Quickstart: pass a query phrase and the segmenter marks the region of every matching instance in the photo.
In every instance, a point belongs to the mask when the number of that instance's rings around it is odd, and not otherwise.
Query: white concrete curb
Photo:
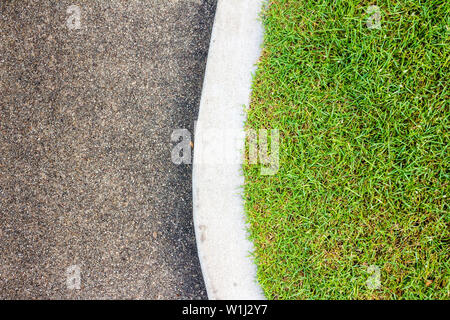
[[[262,291],[256,280],[256,267],[250,256],[253,246],[247,238],[242,192],[244,181],[242,174],[242,153],[244,146],[244,105],[249,106],[253,71],[260,55],[263,38],[263,27],[258,19],[264,0],[218,0],[208,57],[198,119],[196,126],[193,171],[193,209],[195,230],[199,257],[209,299],[265,299]],[[231,130],[239,133],[240,137],[231,149],[224,150],[216,147],[224,143],[223,139],[210,133]],[[240,160],[233,163],[214,163],[203,160],[205,155],[214,154],[215,159],[227,159],[230,152]]]

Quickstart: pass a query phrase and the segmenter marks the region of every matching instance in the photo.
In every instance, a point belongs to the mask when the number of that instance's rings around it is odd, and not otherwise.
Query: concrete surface
[[[193,175],[194,221],[199,255],[209,299],[265,299],[262,291],[256,280],[256,267],[249,255],[253,248],[252,244],[247,238],[243,201],[241,193],[244,180],[242,173],[242,153],[244,146],[244,105],[249,106],[253,71],[260,55],[263,38],[263,27],[258,19],[263,0],[219,0],[212,33],[196,131]]]
[[[192,222],[191,167],[187,165],[177,166],[171,162],[171,134],[174,129],[187,128],[192,131],[197,112],[215,5],[215,0],[81,1],[48,1],[10,0],[1,2],[0,43],[0,299],[182,299],[207,298],[198,260]],[[70,5],[78,5],[81,12],[80,29],[69,29],[66,21],[71,15],[65,12]],[[66,270],[72,266],[80,271],[80,289],[68,286]]]

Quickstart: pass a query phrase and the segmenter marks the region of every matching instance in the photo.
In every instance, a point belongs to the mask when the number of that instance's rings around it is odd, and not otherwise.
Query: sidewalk
[[[0,297],[4,299],[192,299],[207,298],[197,255],[192,219],[191,167],[187,165],[177,166],[171,162],[171,134],[174,129],[185,128],[192,132],[197,113],[215,6],[214,0],[96,1],[22,1],[3,2],[0,23],[0,243]],[[75,269],[80,271],[80,289],[68,288],[68,277]],[[74,20],[66,21],[74,14],[65,12],[70,5],[79,5],[81,17],[78,29]]]

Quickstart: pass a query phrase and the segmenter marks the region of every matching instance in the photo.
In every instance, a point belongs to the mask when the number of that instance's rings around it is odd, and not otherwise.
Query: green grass
[[[263,52],[254,80],[251,106],[248,111],[247,129],[273,128],[280,130],[280,167],[277,175],[261,176],[260,165],[244,164],[246,210],[258,268],[258,280],[269,299],[450,299],[449,170],[449,72],[450,2],[446,1],[346,1],[272,0],[264,9],[265,40]],[[381,29],[368,29],[366,8],[375,3],[381,8]],[[366,285],[369,265],[380,267],[381,287],[373,290]]]

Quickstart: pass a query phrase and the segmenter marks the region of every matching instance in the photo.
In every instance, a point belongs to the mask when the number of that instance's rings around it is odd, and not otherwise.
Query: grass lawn
[[[450,2],[445,0],[411,1],[353,1],[271,0],[264,10],[265,44],[254,80],[251,106],[248,111],[247,129],[280,129],[280,167],[277,175],[261,176],[259,165],[244,164],[246,210],[258,268],[258,279],[269,299],[450,299],[449,162],[449,72]],[[376,3],[381,11],[381,28],[367,27],[367,7]],[[379,273],[380,286],[368,285],[367,281],[373,284]]]

